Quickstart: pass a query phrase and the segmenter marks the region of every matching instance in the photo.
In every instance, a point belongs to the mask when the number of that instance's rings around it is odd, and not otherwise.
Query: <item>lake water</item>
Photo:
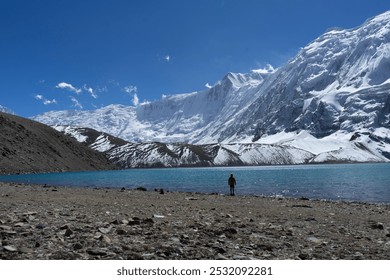
[[[114,171],[101,171],[38,174],[26,175],[14,175],[0,176],[0,181],[41,184],[89,187],[132,188],[143,186],[151,190],[158,188],[173,191],[216,193],[226,194],[230,191],[226,181],[231,173],[236,177],[237,182],[236,191],[237,195],[256,195],[294,197],[305,197],[315,199],[322,199],[386,203],[390,203],[390,164],[338,164],[336,165],[301,165],[279,166],[243,167],[192,168],[144,169],[134,169]]]

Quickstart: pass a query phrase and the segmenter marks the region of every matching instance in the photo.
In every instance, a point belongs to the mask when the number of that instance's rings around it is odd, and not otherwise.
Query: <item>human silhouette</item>
[[[234,190],[236,183],[236,181],[233,175],[234,174],[231,174],[228,180],[228,184],[230,187],[230,195],[233,196],[235,195],[235,190]]]

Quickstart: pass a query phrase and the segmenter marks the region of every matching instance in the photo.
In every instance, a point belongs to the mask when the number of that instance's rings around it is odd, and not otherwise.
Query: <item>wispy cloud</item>
[[[137,87],[133,85],[127,85],[129,86],[125,86],[123,89],[123,91],[131,95],[132,94],[137,93],[138,91]]]
[[[82,93],[82,89],[74,87],[73,85],[65,82],[61,82],[56,85],[56,88],[64,89],[75,93],[77,94],[81,94]]]
[[[55,99],[49,100],[45,99],[43,102],[44,105],[57,104],[57,100]]]
[[[268,74],[273,73],[278,69],[276,69],[270,64],[266,64],[266,66],[262,68],[256,69],[252,69],[251,71],[252,73],[263,74]]]
[[[136,92],[133,96],[132,102],[134,106],[138,106],[139,104],[139,99],[137,94]]]
[[[43,95],[39,94],[38,94],[33,97],[37,100],[42,101],[43,104],[45,105],[56,104],[58,103],[56,99],[51,99],[53,100],[46,99]]]
[[[71,96],[70,98],[73,103],[73,106],[72,107],[76,108],[83,109],[83,106],[81,104],[75,97]]]
[[[164,60],[168,62],[170,62],[171,58],[171,56],[170,55],[166,55],[165,57],[164,55]]]
[[[132,102],[134,106],[138,106],[139,105],[138,90],[136,86],[132,85],[128,85],[123,88],[123,91],[132,96]]]
[[[98,98],[98,97],[93,88],[89,87],[85,84],[84,83],[83,89],[88,92],[91,96],[92,97],[96,99]]]

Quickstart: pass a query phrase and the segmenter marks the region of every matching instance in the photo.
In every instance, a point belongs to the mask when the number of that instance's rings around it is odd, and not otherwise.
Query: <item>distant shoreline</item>
[[[308,163],[286,164],[260,165],[225,165],[201,166],[197,165],[191,166],[160,166],[142,167],[120,168],[107,169],[91,170],[55,170],[49,171],[51,170],[41,172],[31,171],[21,171],[13,173],[7,173],[0,169],[0,176],[15,175],[43,174],[54,173],[84,172],[99,171],[121,171],[130,170],[167,169],[175,169],[198,168],[237,168],[244,167],[242,168],[249,167],[262,167],[297,166],[303,166],[307,165],[309,166],[314,165],[312,166],[321,165],[351,165],[374,164],[390,164],[390,162],[380,162],[382,161],[374,162],[369,161],[365,162],[359,162],[337,161],[327,162],[316,162]]]

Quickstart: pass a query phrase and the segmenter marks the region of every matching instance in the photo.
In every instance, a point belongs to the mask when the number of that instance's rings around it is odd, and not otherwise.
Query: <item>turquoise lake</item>
[[[229,190],[227,181],[230,174],[234,174],[237,181],[236,191],[237,195],[257,195],[291,197],[305,197],[313,199],[322,199],[384,203],[390,203],[390,164],[337,164],[333,165],[302,165],[280,166],[232,167],[186,168],[140,169],[134,169],[110,171],[76,172],[0,176],[0,181],[40,184],[63,186],[124,188],[134,188],[142,186],[150,190],[162,188],[171,191],[198,192],[228,194]]]

